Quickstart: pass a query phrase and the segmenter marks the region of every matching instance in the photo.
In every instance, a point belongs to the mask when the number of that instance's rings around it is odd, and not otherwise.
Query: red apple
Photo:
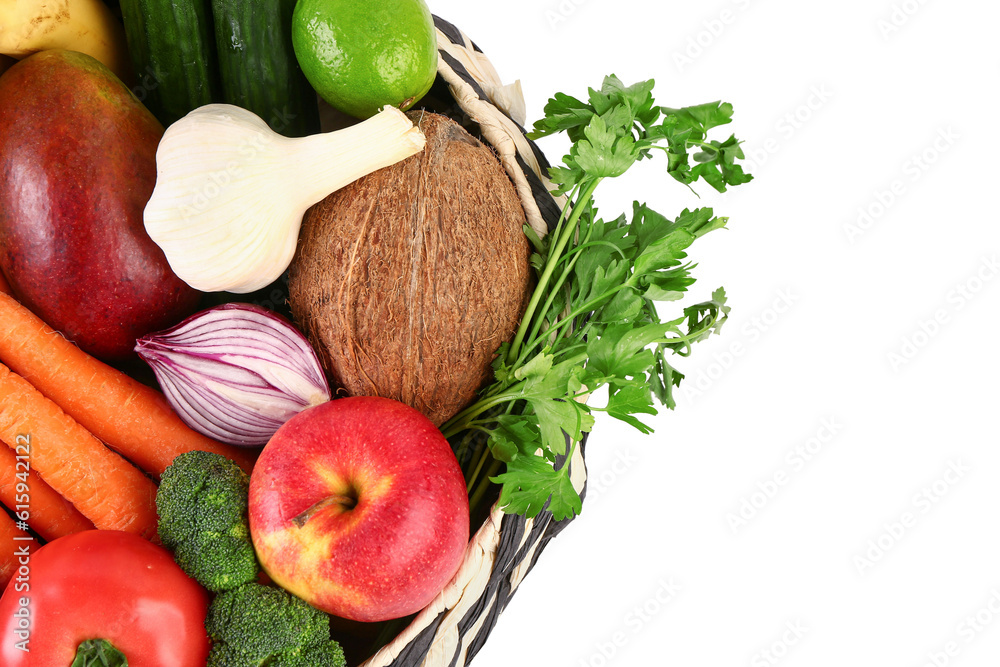
[[[333,400],[299,413],[279,429],[263,449],[250,479],[249,518],[252,540],[264,570],[279,585],[330,614],[357,621],[370,622],[402,617],[422,609],[439,593],[460,567],[469,538],[469,506],[463,474],[448,442],[434,424],[416,410],[392,399],[360,396]]]

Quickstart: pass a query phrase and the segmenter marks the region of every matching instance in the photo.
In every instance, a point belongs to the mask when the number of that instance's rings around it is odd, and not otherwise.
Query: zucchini
[[[220,94],[211,11],[209,0],[120,0],[127,41],[139,84],[132,90],[166,127],[196,108],[219,100]]]
[[[289,137],[305,136],[319,132],[319,114],[316,94],[300,69],[293,50],[291,34],[291,20],[296,0],[211,0],[223,101],[245,108],[262,118],[274,131]]]

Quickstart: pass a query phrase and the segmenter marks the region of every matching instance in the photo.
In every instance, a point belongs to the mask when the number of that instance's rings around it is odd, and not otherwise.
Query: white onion
[[[230,303],[203,311],[164,331],[144,336],[137,341],[136,351],[152,368],[168,401],[185,423],[198,432],[224,443],[246,446],[264,445],[279,427],[298,412],[331,399],[330,390],[316,354],[304,336],[285,319],[265,309],[250,304]]]

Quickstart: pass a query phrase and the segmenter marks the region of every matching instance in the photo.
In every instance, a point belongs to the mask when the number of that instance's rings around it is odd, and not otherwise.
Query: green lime
[[[321,97],[340,111],[359,118],[369,118],[386,105],[406,110],[430,90],[436,74],[438,56],[436,33],[431,12],[423,0],[298,0],[293,13],[292,38],[296,58],[309,81]]]

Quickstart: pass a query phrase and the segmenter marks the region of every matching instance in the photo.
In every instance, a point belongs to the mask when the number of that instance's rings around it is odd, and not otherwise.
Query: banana
[[[133,81],[132,65],[129,57],[123,26],[107,6],[100,0],[0,0],[0,53],[20,59],[38,51],[50,49],[65,49],[83,52],[102,62],[127,84]]]

